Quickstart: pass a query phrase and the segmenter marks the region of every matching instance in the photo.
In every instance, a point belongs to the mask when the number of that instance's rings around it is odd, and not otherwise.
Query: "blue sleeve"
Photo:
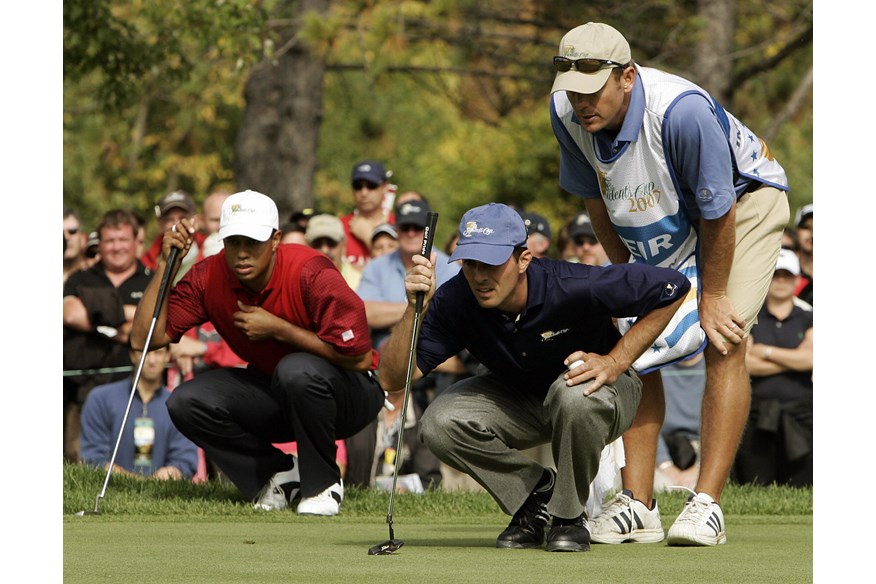
[[[716,116],[713,103],[701,94],[691,93],[681,97],[673,107],[667,119],[668,151],[689,205],[694,203],[704,219],[716,219],[725,216],[737,198],[734,186],[734,171],[729,142]]]
[[[368,300],[379,301],[385,299],[380,281],[379,274],[375,263],[376,259],[366,263],[360,282],[356,290],[356,294],[364,301]]]
[[[550,116],[552,128],[560,148],[560,162],[559,183],[564,190],[576,196],[587,198],[594,198],[601,197],[597,176],[594,170],[590,165],[560,120],[555,105],[553,95],[550,101]]]
[[[590,268],[597,276],[591,279],[590,294],[599,307],[616,318],[641,317],[655,309],[668,305],[687,294],[691,287],[690,281],[681,273],[673,269],[652,266],[640,263],[627,263]]]
[[[101,391],[92,390],[84,403],[80,419],[80,456],[83,462],[101,468],[108,463],[111,457],[111,449],[115,439],[112,429],[111,416],[107,409],[107,401],[101,398]]]

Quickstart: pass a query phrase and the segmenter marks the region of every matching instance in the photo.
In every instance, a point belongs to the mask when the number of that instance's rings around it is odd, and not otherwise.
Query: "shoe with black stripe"
[[[302,515],[327,516],[337,516],[344,494],[342,478],[339,483],[334,483],[320,493],[312,497],[302,498],[297,507],[297,514]]]
[[[633,493],[625,489],[604,505],[600,513],[592,522],[592,528],[591,541],[596,543],[611,544],[618,544],[627,542],[642,543],[656,543],[664,540],[664,531],[662,525],[658,506],[656,500],[652,499],[653,509],[649,509],[644,503],[633,498]]]
[[[256,496],[254,503],[254,509],[271,511],[287,509],[300,494],[300,478],[297,457],[293,457],[293,468],[277,473],[269,479]]]
[[[723,513],[720,507],[707,493],[694,493],[689,498],[679,516],[668,531],[668,545],[677,546],[714,546],[726,543],[726,537]]]
[[[521,507],[514,515],[508,526],[498,537],[496,543],[496,548],[517,549],[540,548],[544,543],[544,532],[550,517],[547,511],[547,505],[553,493],[556,476],[556,472],[551,469],[546,469],[549,475],[545,484],[533,491]]]

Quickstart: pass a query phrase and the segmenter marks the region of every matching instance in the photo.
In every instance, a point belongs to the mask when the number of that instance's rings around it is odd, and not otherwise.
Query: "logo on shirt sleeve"
[[[344,342],[348,342],[353,339],[354,339],[355,335],[351,329],[348,329],[341,334],[341,337]]]
[[[661,295],[661,299],[670,299],[675,297],[678,289],[678,286],[672,283],[666,283],[662,291]]]

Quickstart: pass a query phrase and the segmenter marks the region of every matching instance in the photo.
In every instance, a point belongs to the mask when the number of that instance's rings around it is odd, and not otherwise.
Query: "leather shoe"
[[[553,516],[552,525],[547,537],[547,542],[546,551],[590,551],[590,534],[586,514],[582,513],[579,517],[572,519],[566,519]]]
[[[516,512],[508,526],[498,537],[496,543],[496,548],[517,549],[539,548],[543,545],[545,528],[550,517],[547,511],[547,505],[552,495],[555,475],[554,471],[550,470],[551,474],[549,487],[541,491],[533,491],[520,509]]]

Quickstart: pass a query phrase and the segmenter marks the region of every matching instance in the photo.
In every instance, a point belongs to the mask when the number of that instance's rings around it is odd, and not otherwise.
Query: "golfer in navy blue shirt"
[[[408,307],[383,350],[378,374],[386,391],[400,391],[405,387],[417,292],[424,292],[422,320],[412,380],[420,379],[449,357],[466,348],[482,365],[477,375],[454,384],[430,403],[419,425],[419,437],[444,463],[473,477],[513,519],[495,543],[501,548],[537,548],[545,545],[545,530],[550,520],[546,549],[550,551],[586,551],[591,547],[585,507],[603,448],[622,435],[632,422],[641,397],[641,381],[630,365],[651,346],[691,290],[689,281],[678,271],[641,264],[593,266],[535,257],[526,247],[527,232],[522,218],[512,207],[492,203],[469,210],[460,221],[458,246],[448,261],[462,260],[462,271],[436,290],[433,264],[419,254],[404,278]],[[557,470],[543,467],[522,451],[550,442]],[[611,319],[637,317],[635,324],[622,337]]]

